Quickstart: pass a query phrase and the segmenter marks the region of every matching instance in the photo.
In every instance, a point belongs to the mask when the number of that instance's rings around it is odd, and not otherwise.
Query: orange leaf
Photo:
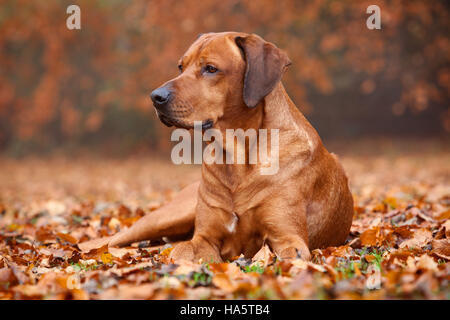
[[[168,247],[170,248],[167,248],[162,251],[161,251],[160,255],[165,256],[169,256],[170,253],[173,249],[173,247]]]
[[[373,262],[376,258],[375,256],[371,255],[365,255],[364,258],[366,261],[370,263],[371,262]]]
[[[101,254],[101,261],[105,264],[111,264],[113,261],[113,257],[109,252],[105,252]]]
[[[354,266],[355,273],[357,276],[361,276],[362,275],[361,271],[360,271],[357,263],[356,263],[352,266]]]
[[[232,292],[235,288],[231,281],[227,275],[223,273],[219,273],[214,276],[212,282],[215,286],[227,292]]]
[[[438,256],[447,260],[450,260],[450,240],[448,239],[444,239],[440,240],[433,240],[432,243],[432,253],[436,254]]]
[[[78,240],[69,234],[59,233],[57,233],[57,237],[61,238],[63,240],[72,244],[77,244],[78,242]]]
[[[228,263],[210,263],[209,266],[212,272],[217,273],[225,273],[228,269]]]
[[[361,243],[364,246],[373,246],[377,245],[380,232],[380,228],[378,227],[374,227],[363,232],[360,237]]]
[[[450,219],[450,210],[446,210],[448,211],[445,211],[441,213],[439,213],[436,217],[437,220],[443,220]]]

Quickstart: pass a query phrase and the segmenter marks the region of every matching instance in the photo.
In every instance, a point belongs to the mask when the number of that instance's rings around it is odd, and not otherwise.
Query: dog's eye
[[[206,65],[205,70],[205,72],[210,73],[215,73],[219,70],[217,68],[211,65]]]
[[[178,68],[181,73],[183,70],[183,66],[181,64],[177,66],[179,67]]]

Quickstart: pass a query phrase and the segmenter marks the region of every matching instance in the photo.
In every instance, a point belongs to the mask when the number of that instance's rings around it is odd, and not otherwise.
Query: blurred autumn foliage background
[[[450,2],[443,0],[307,0],[133,0],[0,0],[0,299],[362,299],[449,299],[450,249],[450,38]],[[277,260],[266,245],[251,259],[240,257],[228,264],[173,264],[168,257],[173,244],[159,241],[144,241],[125,248],[101,248],[85,251],[78,245],[85,241],[112,235],[130,226],[141,217],[168,203],[180,189],[201,177],[200,166],[177,166],[170,162],[170,131],[156,117],[149,96],[152,90],[178,73],[176,62],[200,33],[231,30],[258,34],[286,51],[293,63],[283,78],[288,93],[322,137],[328,150],[336,152],[347,173],[354,200],[353,222],[347,242],[341,246],[313,250],[313,261],[296,259],[292,262]],[[72,3],[81,7],[81,30],[68,30],[66,9]],[[381,30],[368,30],[366,7],[374,4],[381,8]]]
[[[70,1],[52,0],[38,1],[16,0],[0,0],[0,152],[14,155],[80,147],[113,149],[120,153],[141,150],[165,150],[169,145],[169,130],[161,125],[155,115],[148,96],[150,91],[177,74],[177,60],[200,33],[232,30],[258,34],[287,51],[293,63],[283,80],[291,97],[325,139],[382,136],[448,137],[450,130],[450,112],[448,107],[450,87],[450,32],[449,3],[445,1],[396,0],[358,1],[231,0],[135,1],[100,0]],[[366,7],[376,3],[381,9],[382,30],[368,30],[366,26]],[[81,30],[67,30],[66,25],[66,9],[72,3],[81,7]]]

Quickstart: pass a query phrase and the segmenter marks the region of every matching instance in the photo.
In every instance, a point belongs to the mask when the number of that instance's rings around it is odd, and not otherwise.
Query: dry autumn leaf
[[[105,252],[101,254],[101,261],[105,264],[111,264],[113,262],[113,258],[112,254],[108,252]]]
[[[361,241],[361,244],[364,246],[374,246],[378,244],[380,240],[379,238],[380,236],[380,228],[378,227],[374,227],[363,232],[360,237]]]
[[[423,228],[422,228],[415,231],[412,238],[404,241],[399,245],[400,248],[407,247],[411,248],[418,247],[422,247],[432,240],[432,234],[430,230]]]
[[[441,258],[445,259],[450,262],[450,239],[442,239],[440,240],[433,240],[432,243],[432,252]]]

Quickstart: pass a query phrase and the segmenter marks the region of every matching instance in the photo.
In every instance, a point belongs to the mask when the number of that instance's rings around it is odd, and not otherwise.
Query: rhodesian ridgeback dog
[[[129,229],[121,232],[108,241],[110,246],[119,246],[146,239],[159,239],[164,236],[178,238],[191,235],[192,239],[178,243],[170,253],[174,260],[185,259],[197,262],[201,259],[205,262],[226,260],[241,254],[251,258],[265,243],[282,259],[298,258],[310,259],[310,249],[340,245],[344,243],[349,233],[353,215],[353,202],[346,175],[336,156],[325,149],[317,132],[297,108],[287,94],[281,82],[282,75],[291,63],[286,53],[257,35],[232,32],[202,34],[191,46],[179,61],[180,74],[152,92],[151,98],[161,121],[168,126],[192,128],[195,121],[201,121],[203,129],[214,128],[225,134],[226,129],[279,129],[278,173],[271,175],[261,175],[261,169],[265,163],[226,164],[202,163],[202,179],[181,191],[171,203],[145,216]],[[248,155],[249,146],[239,146],[235,140],[231,148],[243,147]],[[230,152],[229,145],[224,145],[223,154]]]

